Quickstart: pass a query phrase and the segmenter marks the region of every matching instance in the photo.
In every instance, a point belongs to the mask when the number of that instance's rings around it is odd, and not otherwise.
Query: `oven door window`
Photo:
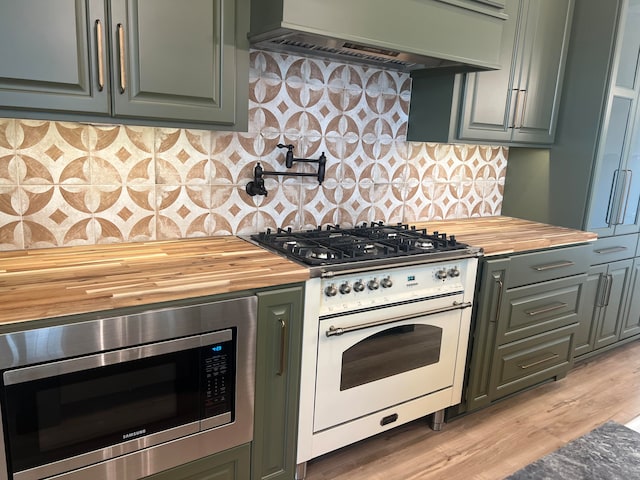
[[[340,383],[340,391],[342,391],[439,362],[442,339],[442,328],[436,326],[420,324],[409,324],[390,328],[365,338],[348,349],[343,353]]]
[[[50,377],[4,386],[4,404],[9,442],[9,455],[13,471],[20,471],[130,440],[198,420],[200,415],[199,381],[200,373],[198,369],[201,348],[187,350]]]

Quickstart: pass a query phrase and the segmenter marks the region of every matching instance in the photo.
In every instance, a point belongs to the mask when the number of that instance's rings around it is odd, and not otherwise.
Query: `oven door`
[[[337,317],[321,319],[319,332],[314,431],[319,431],[363,416],[452,386],[455,372],[458,341],[462,317],[462,309],[470,305],[463,303],[463,295],[454,295],[398,306],[389,307]]]

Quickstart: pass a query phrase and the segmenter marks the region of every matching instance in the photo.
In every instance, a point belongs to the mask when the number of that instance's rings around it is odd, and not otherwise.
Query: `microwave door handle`
[[[227,330],[161,342],[75,358],[62,360],[44,364],[28,366],[13,370],[8,370],[3,373],[4,385],[18,384],[36,380],[58,376],[64,374],[145,358],[196,348],[209,344],[232,340],[231,330]]]

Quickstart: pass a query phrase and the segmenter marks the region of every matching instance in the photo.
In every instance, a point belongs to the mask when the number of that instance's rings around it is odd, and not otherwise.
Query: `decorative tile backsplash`
[[[496,215],[500,213],[508,153],[507,148],[406,142],[410,89],[409,75],[391,71],[259,51],[251,51],[249,130],[244,133],[7,119],[0,119],[0,250],[166,239],[227,234],[247,234],[273,227],[311,228],[330,223],[348,226],[368,221],[407,222],[422,220]],[[295,157],[317,159],[323,151],[327,157],[326,178],[321,187],[313,176],[265,176],[268,195],[251,197],[244,191],[257,161],[268,171],[285,171],[285,151],[276,147],[278,143],[293,144]],[[318,169],[315,163],[295,163],[291,171],[314,173]]]

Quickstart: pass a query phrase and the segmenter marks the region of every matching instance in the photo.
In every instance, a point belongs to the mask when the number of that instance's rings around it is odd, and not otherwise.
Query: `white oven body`
[[[332,279],[313,278],[308,281],[305,296],[305,319],[303,335],[301,385],[297,463],[302,464],[313,458],[456,404],[460,402],[467,353],[477,262],[477,258],[466,258],[448,263],[407,266],[358,274],[340,275]],[[366,289],[359,295],[337,295],[329,298],[324,292],[328,285],[339,286],[343,283],[364,282],[389,277],[396,288],[370,292]],[[461,273],[454,278],[438,279],[437,272],[454,268]]]

